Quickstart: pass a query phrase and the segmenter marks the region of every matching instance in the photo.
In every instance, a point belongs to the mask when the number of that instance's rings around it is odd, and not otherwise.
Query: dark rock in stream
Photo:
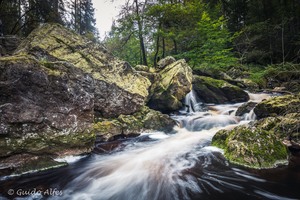
[[[245,102],[249,100],[249,95],[244,91],[238,87],[231,84],[223,80],[214,79],[209,77],[201,76],[196,76],[196,74],[193,78],[193,88],[196,93],[201,100],[206,103],[215,103],[217,104],[230,103]]]
[[[250,101],[248,102],[247,102],[241,105],[237,110],[235,115],[238,116],[242,116],[247,113],[249,113],[252,109],[253,111],[253,108],[258,104],[255,102]]]
[[[145,106],[141,111],[137,112],[132,115],[121,115],[117,118],[113,119],[100,119],[99,122],[95,123],[93,127],[95,132],[97,136],[100,136],[102,141],[112,140],[115,136],[122,135],[124,136],[137,135],[142,132],[147,132],[157,130],[155,131],[160,131],[171,132],[176,123],[174,120],[167,115],[151,109]]]

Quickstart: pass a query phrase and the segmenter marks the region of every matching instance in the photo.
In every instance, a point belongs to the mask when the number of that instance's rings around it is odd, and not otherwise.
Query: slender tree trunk
[[[163,49],[162,54],[162,58],[165,58],[165,38],[163,38],[162,41],[162,51]]]
[[[77,6],[77,0],[74,0],[74,27],[75,31],[78,31],[78,27],[77,22],[78,24],[78,18],[77,20],[78,16],[78,14],[77,10],[78,12],[77,8],[78,4]]]
[[[285,62],[285,51],[284,36],[284,20],[282,20],[282,24],[281,35],[282,51],[282,63],[284,66]]]
[[[154,65],[152,66],[156,67],[157,65],[157,63],[158,59],[157,59],[159,51],[159,45],[160,39],[159,34],[156,39],[156,49],[154,57]]]
[[[145,47],[144,42],[142,31],[142,25],[140,15],[139,13],[138,0],[133,0],[135,1],[136,9],[137,18],[138,28],[138,32],[140,44],[140,47],[142,55],[142,64],[147,66],[147,60]]]
[[[177,43],[175,39],[173,39],[174,47],[174,52],[176,55],[178,50],[177,49]]]

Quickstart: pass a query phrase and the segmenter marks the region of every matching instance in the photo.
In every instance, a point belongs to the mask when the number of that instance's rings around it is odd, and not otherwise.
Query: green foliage
[[[260,65],[246,65],[244,66],[244,70],[249,74],[249,78],[254,82],[258,84],[261,88],[265,88],[268,87],[268,83],[271,81],[284,82],[288,82],[294,80],[299,80],[300,78],[300,64],[286,63],[284,64],[280,64],[268,65],[267,67]]]
[[[105,44],[109,51],[110,52],[114,55],[128,62],[133,66],[140,64],[140,46],[138,38],[133,35],[124,38],[119,33],[115,32],[111,37],[106,38],[105,43]]]
[[[191,50],[183,53],[183,54],[189,61],[192,66],[197,66],[198,65],[207,63],[209,66],[217,68],[222,68],[237,64],[237,60],[234,56],[229,47],[229,45],[232,39],[229,32],[226,27],[226,22],[222,16],[215,20],[210,17],[208,13],[204,11],[200,20],[197,24],[196,30],[197,35],[196,36],[197,38],[194,43],[191,44]]]

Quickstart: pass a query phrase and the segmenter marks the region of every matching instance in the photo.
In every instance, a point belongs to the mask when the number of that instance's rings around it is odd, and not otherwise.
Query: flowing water
[[[10,199],[14,197],[18,199],[40,199],[47,198],[51,199],[98,200],[148,200],[221,199],[244,199],[276,199],[280,200],[291,199],[300,199],[300,174],[299,169],[286,166],[270,170],[252,170],[230,164],[224,158],[221,150],[210,145],[211,140],[215,133],[222,128],[231,129],[236,126],[254,120],[255,116],[253,111],[241,118],[234,116],[236,109],[242,104],[218,105],[205,105],[198,100],[195,94],[192,92],[187,95],[185,102],[186,106],[176,114],[171,116],[180,124],[172,133],[155,132],[142,134],[138,137],[129,139],[121,139],[117,141],[105,143],[97,143],[94,152],[90,155],[72,163],[68,166],[58,169],[11,178],[2,178],[1,182],[0,199]],[[251,99],[256,102],[268,96],[251,94]],[[15,192],[11,197],[6,193],[11,190]],[[24,192],[31,192],[30,196],[25,196]]]

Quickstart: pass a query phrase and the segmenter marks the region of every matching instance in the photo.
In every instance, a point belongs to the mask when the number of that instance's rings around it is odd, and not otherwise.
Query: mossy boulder
[[[107,52],[105,48],[57,24],[44,24],[32,32],[20,45],[13,55],[0,58],[0,160],[4,162],[6,158],[23,154],[54,157],[66,155],[76,155],[91,152],[96,138],[93,126],[95,116],[102,118],[117,117],[121,115],[129,115],[141,111],[148,97],[148,89],[151,84],[149,80],[138,73],[129,64],[114,57]]]
[[[140,110],[144,104],[148,96],[148,89],[151,84],[149,80],[135,71],[128,63],[112,56],[102,45],[93,42],[79,35],[72,31],[66,29],[62,26],[57,24],[44,24],[32,32],[21,44],[17,49],[16,54],[29,54],[49,68],[59,62],[67,62],[70,67],[81,71],[90,77],[93,83],[94,91],[94,106],[95,114],[104,117],[115,117],[121,114],[131,114]],[[56,66],[55,71],[61,71]]]
[[[135,70],[140,71],[149,72],[149,67],[144,65],[136,65],[134,68]]]
[[[296,94],[298,95],[287,95],[275,97],[263,101],[258,104],[254,109],[254,111],[258,119],[259,119],[272,116],[283,116],[289,113],[299,113],[300,111],[300,94]]]
[[[197,94],[200,99],[206,103],[215,103],[220,104],[225,103],[229,103],[244,102],[249,100],[249,95],[244,91],[238,87],[231,84],[223,80],[220,80],[204,76],[196,76],[196,74],[193,78],[193,88],[194,90]]]
[[[174,62],[167,66],[162,70],[158,72],[159,77],[153,84],[151,88],[150,100],[147,105],[151,108],[157,110],[167,113],[173,111],[175,111],[182,107],[182,103],[181,101],[192,88],[192,69],[188,65],[184,59]]]
[[[175,58],[171,56],[168,56],[158,61],[157,65],[157,69],[161,70],[165,68],[167,66],[177,61],[176,60]]]
[[[101,138],[104,141],[113,139],[115,136],[124,135],[122,136],[138,135],[144,131],[163,131],[170,132],[177,123],[167,115],[163,114],[158,111],[152,110],[145,106],[142,110],[132,115],[121,115],[117,118],[111,119],[101,119],[93,126],[95,134]]]
[[[264,130],[274,132],[280,139],[283,143],[291,149],[296,149],[300,150],[300,113],[290,113],[283,116],[271,117],[264,118],[256,122],[255,122],[253,126],[258,127]]]
[[[212,145],[216,146],[220,148],[224,149],[224,156],[232,163],[244,166],[251,168],[273,168],[281,164],[287,163],[288,156],[287,149],[276,135],[271,131],[267,131],[259,128],[253,127],[239,126],[231,130],[222,130],[216,133],[212,140]]]

